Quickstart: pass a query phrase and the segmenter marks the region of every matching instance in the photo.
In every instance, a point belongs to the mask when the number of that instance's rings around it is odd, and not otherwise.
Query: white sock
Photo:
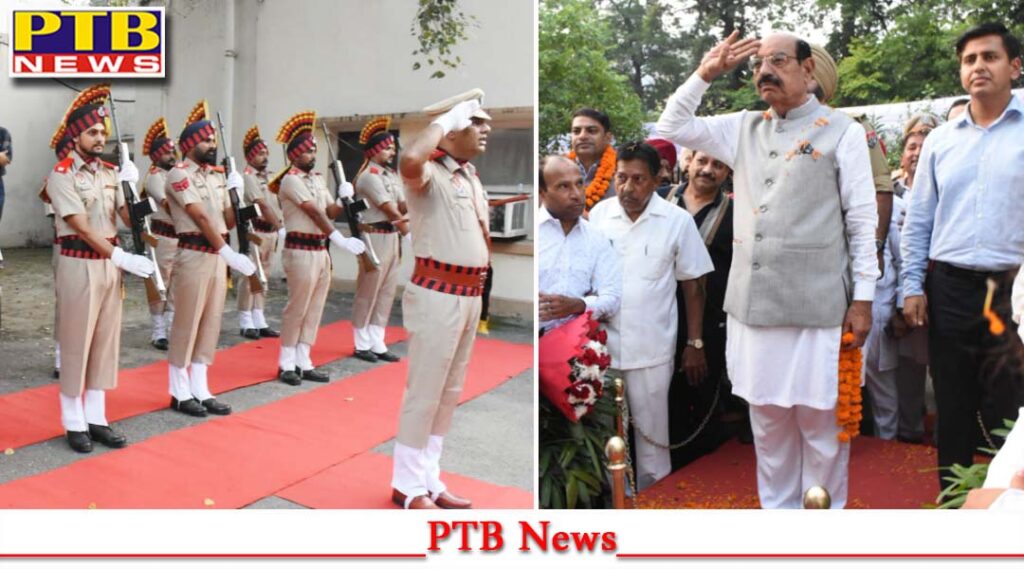
[[[151,315],[152,325],[152,329],[151,340],[166,339],[166,322],[163,314]]]
[[[384,341],[385,335],[385,329],[383,326],[373,325],[368,326],[372,335],[373,345],[372,351],[376,353],[383,353],[389,351]]]
[[[239,311],[239,319],[240,323],[239,325],[242,330],[250,329],[254,328],[253,315],[251,311]]]
[[[365,328],[354,328],[354,346],[356,350],[363,351],[372,350],[374,345],[374,338],[371,330],[371,326],[367,325]]]
[[[296,365],[296,346],[281,346],[279,356],[279,368],[284,371],[290,371],[295,369]]]
[[[431,497],[435,497],[446,491],[446,485],[440,480],[440,467],[439,462],[441,457],[444,437],[436,435],[430,435],[426,449],[424,450],[425,476],[426,486],[430,493]]]
[[[183,401],[193,398],[189,386],[189,375],[186,369],[178,367],[168,364],[169,376],[169,393],[179,401]]]
[[[404,507],[408,508],[409,504],[415,497],[428,494],[425,478],[424,450],[410,447],[396,442],[393,452],[393,468],[392,487],[406,496]]]
[[[166,329],[169,333],[172,328],[173,321],[174,315],[174,310],[165,310],[164,315]]]
[[[101,390],[90,389],[85,391],[83,399],[84,415],[87,423],[91,425],[108,426],[108,424],[105,413],[105,391]]]
[[[83,404],[81,397],[69,397],[60,392],[61,421],[63,426],[66,431],[75,431],[79,432],[88,431]]]
[[[61,367],[61,350],[59,342],[55,342],[55,369],[59,370]]]
[[[208,381],[207,377],[208,365],[192,361],[189,385],[192,396],[201,401],[212,398],[213,397],[208,388]]]
[[[298,343],[296,347],[296,365],[303,371],[309,371],[314,369],[310,356],[311,348],[310,344]]]
[[[254,309],[252,312],[253,327],[261,330],[268,327],[263,310],[261,309]]]

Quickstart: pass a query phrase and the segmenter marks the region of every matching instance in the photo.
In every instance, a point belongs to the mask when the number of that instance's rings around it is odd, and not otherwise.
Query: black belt
[[[218,254],[218,250],[213,247],[203,234],[199,233],[178,233],[178,248],[198,251],[210,254]],[[227,242],[229,235],[225,233],[220,236]]]
[[[369,223],[365,223],[360,225],[361,230],[368,233],[378,233],[389,234],[398,232],[398,230],[393,223],[386,221],[379,221],[381,222]]]
[[[959,278],[973,280],[985,280],[989,278],[1000,279],[1006,277],[1014,278],[1020,268],[998,271],[977,271],[959,267],[945,262],[932,260],[930,261],[929,270],[939,273]]]
[[[169,238],[178,238],[173,224],[158,220],[150,220],[150,226],[152,233]]]
[[[327,236],[322,234],[317,234],[297,232],[287,232],[285,240],[285,248],[310,251],[323,250],[327,250]]]
[[[57,238],[57,240],[61,248],[60,255],[68,257],[95,260],[105,259],[106,258],[96,251],[85,241],[77,235],[69,235]],[[119,238],[115,236],[107,239],[114,246],[119,246]]]
[[[253,219],[252,222],[253,229],[256,231],[266,233],[272,233],[276,232],[273,225],[261,219]]]

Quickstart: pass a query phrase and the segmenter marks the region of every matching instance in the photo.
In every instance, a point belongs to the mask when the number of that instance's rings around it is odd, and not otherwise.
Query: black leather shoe
[[[260,331],[254,328],[250,328],[246,329],[240,329],[240,335],[248,339],[258,339],[260,336]]]
[[[60,377],[60,370],[59,368],[55,368],[53,372],[52,377],[55,379],[59,379]]]
[[[398,362],[401,358],[395,354],[389,351],[386,351],[381,353],[372,352],[375,357],[379,360],[390,362]]]
[[[206,408],[197,400],[193,398],[181,401],[178,400],[172,396],[170,407],[172,409],[191,416],[198,417],[205,417],[207,414]]]
[[[319,371],[315,369],[311,370],[299,370],[300,379],[309,381],[326,383],[329,382],[329,376],[324,372]]]
[[[269,327],[265,327],[258,330],[259,336],[266,338],[273,338],[280,337],[280,332],[277,331]]]
[[[94,448],[88,433],[83,431],[67,431],[66,436],[68,443],[73,450],[79,453],[90,453]]]
[[[167,338],[159,338],[151,342],[151,345],[155,348],[159,350],[164,351],[168,350],[169,344]]]
[[[354,350],[354,356],[359,359],[372,363],[376,363],[378,360],[377,356],[370,350]]]
[[[287,370],[287,371],[279,369],[278,378],[283,382],[289,385],[296,386],[301,385],[301,380],[299,375],[296,371],[292,370]]]
[[[231,406],[229,404],[221,402],[212,397],[201,401],[201,405],[206,409],[208,413],[216,415],[227,415],[231,414],[232,410]]]
[[[127,442],[127,438],[122,434],[115,431],[108,426],[88,424],[88,434],[93,440],[110,448],[122,448],[126,446]]]

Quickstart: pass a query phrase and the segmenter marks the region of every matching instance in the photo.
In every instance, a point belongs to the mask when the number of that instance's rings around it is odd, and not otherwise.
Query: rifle
[[[139,198],[134,184],[127,182],[122,182],[122,188],[129,217],[131,228],[134,253],[148,258],[153,264],[154,270],[151,276],[144,279],[147,299],[150,304],[167,300],[167,291],[157,262],[156,251],[157,241],[151,231],[148,216],[155,212],[157,206],[153,200],[148,197],[144,200]],[[117,119],[114,99],[112,95],[109,99],[110,104],[111,116],[118,148],[118,158],[120,167],[130,158],[127,145],[122,139]]]
[[[264,291],[267,284],[267,279],[260,259],[259,246],[261,242],[260,238],[252,233],[251,219],[259,218],[261,214],[258,204],[245,205],[236,188],[229,188],[229,195],[236,222],[236,228],[239,244],[239,252],[252,258],[256,267],[256,272],[248,277],[250,292],[256,294]],[[228,151],[229,147],[219,110],[216,115],[219,134],[221,142],[225,148],[225,157],[223,161],[226,177],[236,170],[235,161]]]
[[[359,239],[364,243],[366,250],[359,257],[359,261],[364,270],[369,271],[375,270],[380,267],[380,262],[369,239],[360,229],[361,219],[360,213],[368,208],[365,200],[352,201],[351,198],[340,198],[344,207],[343,218],[338,220],[346,222],[349,228],[352,237]],[[344,171],[339,159],[334,152],[330,141],[331,135],[326,126],[326,122],[320,122],[325,135],[325,139],[331,159],[330,168],[337,188],[346,181]]]

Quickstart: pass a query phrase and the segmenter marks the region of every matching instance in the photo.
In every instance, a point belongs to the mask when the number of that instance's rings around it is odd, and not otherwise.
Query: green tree
[[[427,67],[436,68],[430,76],[431,80],[445,77],[445,69],[454,69],[461,65],[461,57],[453,54],[453,48],[468,38],[467,29],[477,24],[475,16],[465,14],[460,8],[457,0],[419,0],[417,13],[410,27],[410,34],[417,39],[418,48],[411,53],[417,58],[413,65],[413,70],[421,69],[425,60]]]
[[[621,141],[643,138],[643,112],[640,98],[630,87],[628,79],[613,69],[606,54],[612,45],[609,29],[591,3],[585,0],[542,0],[539,7],[539,71],[540,77],[539,100],[540,146],[544,151],[553,152],[565,146],[572,113],[580,107],[589,106],[602,110],[611,117],[616,140]]]

